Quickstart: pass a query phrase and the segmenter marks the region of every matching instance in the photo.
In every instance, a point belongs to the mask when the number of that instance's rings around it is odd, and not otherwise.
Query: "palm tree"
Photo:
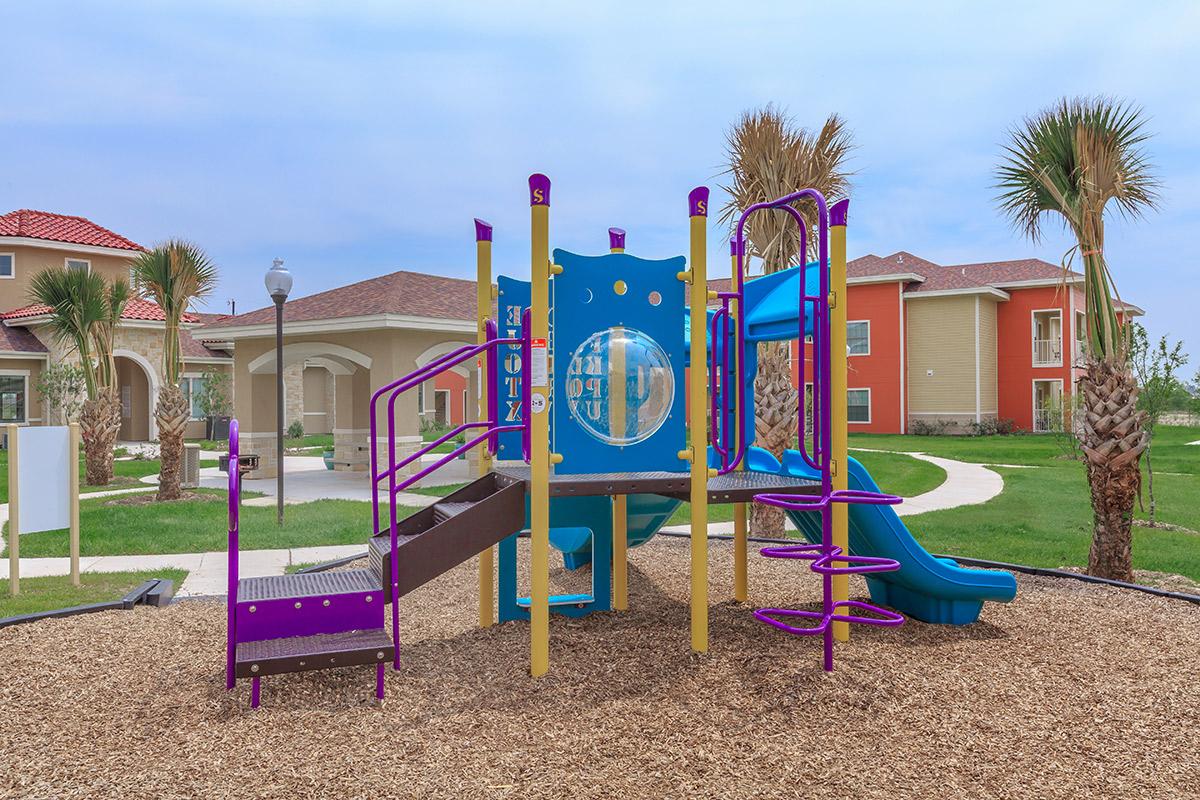
[[[851,134],[840,116],[831,115],[816,134],[798,126],[780,110],[770,106],[746,112],[726,135],[729,185],[723,187],[730,197],[719,219],[733,227],[744,208],[806,188],[815,188],[828,198],[844,196],[850,183],[845,163],[853,147]],[[779,457],[797,436],[798,391],[792,386],[788,342],[761,343],[758,372],[755,379],[755,440]],[[760,258],[764,275],[789,268],[811,254],[800,253],[799,229],[785,212],[758,213],[747,222],[748,256]],[[782,536],[784,531],[783,511],[756,503],[752,507],[752,527],[757,534]],[[810,203],[797,205],[811,232],[815,230],[816,210]],[[810,234],[809,243],[815,253],[816,237]]]
[[[135,281],[147,296],[161,307],[165,317],[163,357],[163,388],[159,393],[155,414],[159,431],[161,466],[157,500],[167,500],[180,498],[180,472],[183,448],[184,430],[190,416],[190,406],[179,385],[182,363],[179,338],[179,328],[183,315],[194,301],[209,294],[217,283],[217,269],[199,247],[180,240],[170,240],[139,255],[132,266]]]
[[[87,397],[80,410],[79,420],[84,447],[86,482],[90,485],[106,485],[112,481],[113,448],[120,426],[120,404],[117,397],[112,351],[114,329],[128,295],[128,286],[120,279],[108,287],[101,275],[87,271],[49,267],[33,276],[29,292],[31,300],[50,308],[50,326],[57,340],[70,346],[79,356]]]
[[[1078,242],[1064,261],[1064,268],[1076,249],[1083,262],[1087,335],[1086,371],[1080,382],[1084,418],[1079,427],[1093,510],[1093,535],[1087,571],[1093,575],[1122,580],[1132,580],[1131,530],[1133,506],[1140,489],[1140,457],[1148,443],[1143,413],[1137,409],[1138,388],[1129,364],[1128,336],[1104,252],[1104,215],[1111,202],[1125,216],[1134,219],[1156,204],[1158,183],[1142,147],[1149,137],[1141,111],[1123,102],[1099,97],[1064,99],[1014,129],[997,172],[1000,210],[1034,243],[1040,240],[1045,212],[1056,214]]]

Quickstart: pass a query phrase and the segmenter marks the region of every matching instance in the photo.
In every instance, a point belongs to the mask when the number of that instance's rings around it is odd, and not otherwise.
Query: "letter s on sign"
[[[698,215],[707,215],[706,202],[707,201],[701,200],[697,202],[697,207]]]
[[[535,204],[540,204],[544,202],[544,196],[543,192],[541,188],[536,188],[533,192],[533,198]]]

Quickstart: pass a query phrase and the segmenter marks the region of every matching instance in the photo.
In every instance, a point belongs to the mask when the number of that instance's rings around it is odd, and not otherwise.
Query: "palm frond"
[[[218,275],[216,267],[198,246],[182,240],[170,240],[140,254],[132,264],[132,274],[142,293],[161,307],[166,319],[164,347],[164,378],[168,384],[173,385],[178,382],[181,363],[179,352],[179,325],[183,315],[195,300],[207,296],[216,287]]]
[[[91,346],[96,327],[107,315],[105,282],[99,274],[83,270],[69,270],[58,267],[48,267],[33,275],[28,293],[29,299],[36,303],[49,307],[49,326],[56,340],[76,351],[80,359],[89,398],[94,398],[96,390],[96,375]]]
[[[844,120],[832,114],[816,134],[800,127],[780,109],[769,106],[744,113],[726,135],[729,182],[721,187],[731,196],[718,218],[733,230],[742,211],[753,204],[771,200],[805,188],[815,188],[829,199],[847,194],[850,174],[845,163],[854,148],[852,136]],[[785,268],[808,254],[800,254],[800,233],[788,214],[780,211],[754,215],[747,223],[748,255],[761,259],[767,272]],[[796,204],[811,233],[815,224],[815,208],[807,202]],[[809,247],[815,247],[815,237],[809,234]]]
[[[1111,202],[1124,217],[1138,217],[1157,205],[1160,185],[1143,147],[1149,138],[1142,110],[1127,103],[1100,96],[1062,99],[1012,130],[995,173],[998,208],[1020,232],[1036,243],[1042,236],[1042,223],[1047,214],[1057,215],[1075,237],[1083,257],[1085,276],[1085,298],[1091,352],[1100,357],[1123,357],[1125,339],[1112,297],[1115,291],[1104,255],[1104,215]]]

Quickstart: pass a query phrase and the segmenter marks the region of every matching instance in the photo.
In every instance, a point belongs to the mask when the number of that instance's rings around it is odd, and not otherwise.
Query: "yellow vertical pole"
[[[482,345],[487,341],[486,322],[492,313],[492,226],[483,220],[475,219],[477,254],[477,342]],[[478,566],[479,600],[479,627],[490,627],[495,620],[494,559],[494,548],[489,547],[480,553]],[[478,362],[478,377],[479,387],[477,420],[489,420],[489,393],[493,390],[488,381],[489,361],[494,355],[484,350]],[[492,457],[486,440],[479,448],[479,473],[482,477],[491,471]]]
[[[831,454],[833,465],[832,484],[835,491],[848,489],[847,370],[847,284],[846,231],[848,199],[843,199],[831,207],[830,249],[831,361],[832,423]],[[833,503],[832,508],[833,522],[832,543],[848,553],[848,506],[843,503]],[[848,600],[848,575],[832,575],[832,598],[836,602]],[[832,626],[835,640],[844,642],[849,640],[849,624],[835,621]]]
[[[627,496],[617,494],[612,501],[612,577],[613,609],[620,611],[628,610],[627,523]],[[618,423],[612,430],[622,436],[626,435],[625,368],[623,347],[613,351],[610,367],[610,405],[611,421]],[[618,228],[610,228],[610,254],[624,253],[625,232]],[[612,394],[616,388],[618,395]]]
[[[748,545],[747,528],[747,503],[734,503],[734,600],[742,603],[748,599],[747,554]],[[731,290],[738,286],[738,261],[736,249],[736,241],[731,241]],[[731,303],[731,322],[735,323],[740,312],[738,300],[734,299]],[[740,375],[740,366],[741,350],[740,345],[735,351],[735,375]],[[735,418],[733,447],[741,447],[737,433],[738,429]],[[729,391],[736,393],[737,386],[730,386]],[[742,411],[739,407],[735,413],[741,415]]]
[[[706,652],[708,648],[707,483],[707,417],[706,330],[707,326],[706,231],[709,191],[707,187],[697,187],[689,195],[690,237],[690,377],[688,390],[689,410],[689,455],[691,462],[690,502],[691,522],[691,643],[693,651]]]
[[[70,573],[72,584],[80,587],[80,536],[79,513],[79,475],[78,466],[80,435],[80,424],[70,422],[69,429],[68,483],[70,516],[69,529]]]
[[[538,678],[549,670],[549,599],[548,561],[549,539],[549,418],[550,384],[548,358],[549,282],[549,215],[550,181],[545,175],[535,174],[529,178],[531,213],[531,363],[522,367],[530,370],[531,384],[530,454],[531,474],[529,485],[531,542],[531,675]]]
[[[9,571],[10,593],[13,597],[20,593],[19,578],[19,543],[20,527],[19,520],[18,461],[19,457],[18,438],[19,427],[13,423],[6,426],[8,442],[8,472],[9,518],[8,526],[9,536]]]
[[[612,501],[612,551],[613,567],[612,574],[613,596],[613,606],[615,610],[624,611],[628,609],[627,557],[627,496],[617,494]]]

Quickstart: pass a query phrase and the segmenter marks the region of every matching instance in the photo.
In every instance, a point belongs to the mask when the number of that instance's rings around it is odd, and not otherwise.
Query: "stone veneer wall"
[[[300,362],[284,368],[285,414],[285,431],[294,421],[303,424],[304,416],[304,390],[303,379],[304,363]]]

